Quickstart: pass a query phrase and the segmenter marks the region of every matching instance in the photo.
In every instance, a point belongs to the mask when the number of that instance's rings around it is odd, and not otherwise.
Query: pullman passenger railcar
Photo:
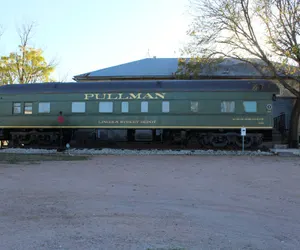
[[[11,146],[28,145],[59,145],[61,132],[63,136],[63,143],[103,145],[104,142],[156,142],[170,144],[179,143],[184,144],[195,143],[201,146],[225,147],[229,145],[241,146],[240,128],[244,126],[248,129],[245,141],[245,147],[257,146],[270,137],[273,129],[272,103],[279,92],[278,86],[270,81],[262,80],[174,80],[156,81],[118,81],[108,82],[50,83],[5,85],[0,87],[0,139],[9,140]]]

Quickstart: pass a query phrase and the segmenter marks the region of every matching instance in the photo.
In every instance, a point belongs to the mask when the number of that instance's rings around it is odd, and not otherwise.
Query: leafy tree
[[[10,53],[8,56],[2,56],[0,59],[0,80],[1,84],[13,84],[17,83],[22,84],[28,83],[43,82],[47,82],[52,81],[50,78],[51,73],[54,71],[55,67],[54,62],[47,63],[43,55],[43,51],[40,49],[36,49],[28,45],[33,28],[33,24],[27,26],[23,26],[19,33],[20,40],[20,44],[18,47],[18,51]]]
[[[195,10],[194,20],[188,34],[191,40],[183,50],[184,54],[190,55],[190,60],[182,59],[179,60],[179,69],[178,73],[180,77],[197,77],[205,65],[214,66],[226,58],[231,58],[240,60],[248,64],[253,66],[262,77],[270,77],[276,81],[280,86],[288,90],[296,99],[292,113],[289,140],[290,147],[298,147],[298,128],[300,112],[300,47],[299,43],[300,27],[300,0],[194,0],[192,3],[192,10]]]

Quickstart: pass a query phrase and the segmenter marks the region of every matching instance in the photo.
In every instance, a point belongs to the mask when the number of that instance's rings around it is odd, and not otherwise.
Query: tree
[[[29,46],[29,42],[31,34],[33,30],[34,25],[33,24],[29,25],[23,25],[19,32],[20,44],[18,47],[18,51],[10,53],[8,56],[2,56],[0,59],[0,80],[1,84],[13,84],[17,83],[22,84],[28,83],[43,82],[47,82],[52,81],[50,78],[51,73],[55,70],[55,66],[54,62],[47,63],[43,55],[43,51]]]
[[[189,76],[197,76],[204,65],[215,65],[222,60],[226,58],[232,58],[240,60],[253,66],[262,77],[270,77],[294,95],[296,99],[291,118],[289,138],[289,147],[298,147],[298,128],[300,112],[300,47],[299,43],[300,27],[300,0],[193,0],[192,7],[195,12],[194,20],[188,34],[191,39],[187,46],[183,49],[183,53],[190,55],[190,60],[179,59],[179,75],[184,77]]]

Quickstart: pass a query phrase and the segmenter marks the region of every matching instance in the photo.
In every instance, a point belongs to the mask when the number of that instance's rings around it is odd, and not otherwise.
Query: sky
[[[0,25],[4,29],[4,33],[0,40],[0,51],[1,55],[17,50],[19,43],[17,28],[23,24],[37,23],[29,45],[43,49],[45,58],[49,61],[54,58],[59,64],[54,75],[56,80],[73,81],[72,77],[79,74],[149,57],[165,58],[180,56],[179,50],[183,47],[187,40],[186,32],[191,21],[188,11],[189,1],[185,0],[58,0],[8,0],[0,0],[1,11],[0,20]]]

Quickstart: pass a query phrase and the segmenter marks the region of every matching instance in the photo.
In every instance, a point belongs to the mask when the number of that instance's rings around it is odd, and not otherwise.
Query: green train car
[[[155,142],[171,144],[178,143],[184,144],[197,143],[201,146],[225,147],[231,145],[241,146],[240,128],[247,127],[247,135],[244,142],[246,147],[257,146],[270,137],[273,127],[272,104],[279,92],[278,86],[270,81],[262,80],[174,80],[156,81],[123,81],[101,82],[57,83],[24,84],[6,85],[0,87],[0,139],[10,141],[11,146],[28,145],[56,145],[63,135],[63,143],[91,144],[96,145],[100,142]]]

